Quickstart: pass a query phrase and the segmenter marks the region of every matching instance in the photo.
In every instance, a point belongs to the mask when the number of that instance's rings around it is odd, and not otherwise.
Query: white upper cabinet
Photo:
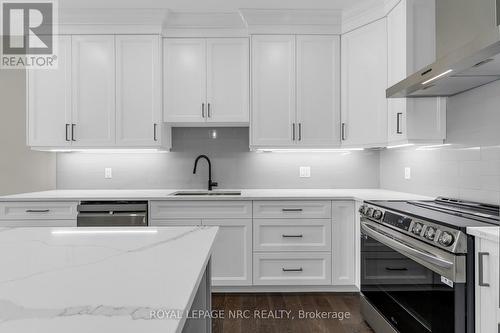
[[[52,70],[28,70],[28,145],[36,147],[65,147],[71,145],[70,130],[71,132],[71,36],[59,36],[58,69]]]
[[[206,115],[206,39],[184,39],[170,38],[164,40],[164,104],[165,106],[164,121],[173,123],[196,122],[203,122]]]
[[[304,146],[318,147],[339,145],[340,141],[340,38],[336,36],[297,36],[296,42],[297,50],[297,77],[296,81],[297,87],[297,102],[296,106],[297,112],[296,121],[298,128],[297,143]]]
[[[212,38],[207,40],[207,121],[218,123],[249,123],[249,52],[248,39],[244,38]]]
[[[288,146],[294,143],[296,135],[295,120],[295,36],[283,35],[275,36],[252,36],[252,106],[251,129],[251,141],[253,146]]]
[[[180,38],[166,38],[164,44],[164,78],[165,82],[164,101],[164,118],[167,123],[194,123],[203,124],[207,123],[228,124],[248,124],[249,77],[248,38],[210,38],[206,39]]]
[[[385,146],[387,141],[387,101],[385,92],[387,85],[387,20],[384,18],[342,35],[342,72],[341,117],[342,121],[341,130],[342,144],[346,146],[363,147],[372,147]]]
[[[433,1],[419,0],[401,0],[387,16],[388,32],[388,87],[397,83],[419,70],[426,65],[435,61],[435,5]],[[440,143],[445,139],[446,127],[446,98],[428,98],[402,99],[388,99],[388,144],[425,143]]]
[[[72,135],[74,139],[73,146],[88,147],[110,146],[115,145],[115,36],[98,36],[72,36],[73,67],[72,102],[73,100],[72,117],[74,126]]]
[[[116,36],[116,43],[116,129],[117,145],[130,147],[139,146],[145,146],[149,147],[161,145],[162,112],[161,105],[161,85],[160,40],[159,36],[136,35],[138,36]]]
[[[339,104],[340,78],[339,51],[340,47],[338,36],[318,36],[266,35],[266,36],[252,36],[252,100],[251,145],[254,149],[260,147],[285,148],[330,147],[339,145],[339,125],[340,117]]]

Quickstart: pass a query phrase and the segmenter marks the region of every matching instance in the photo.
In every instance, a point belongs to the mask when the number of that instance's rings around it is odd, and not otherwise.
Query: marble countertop
[[[342,200],[431,200],[435,198],[415,194],[379,189],[252,189],[234,190],[242,192],[240,196],[190,196],[178,197],[171,195],[180,190],[172,189],[157,190],[58,190],[27,193],[0,197],[0,201],[67,201],[90,200],[287,200],[302,199],[319,200],[323,199]]]
[[[492,227],[468,227],[467,229],[467,233],[476,237],[493,241],[498,243],[500,240],[500,227],[490,226]]]
[[[0,320],[0,333],[38,333],[42,332],[61,333],[109,333],[113,332],[128,333],[154,333],[181,332],[186,318],[168,319],[151,319],[151,311],[166,310],[189,311],[209,259],[218,227],[171,227],[167,228],[91,228],[83,230],[74,228],[26,228],[0,229]]]

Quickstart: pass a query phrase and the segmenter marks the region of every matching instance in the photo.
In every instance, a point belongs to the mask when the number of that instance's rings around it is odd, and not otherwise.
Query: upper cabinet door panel
[[[203,39],[178,39],[173,38],[164,40],[164,120],[167,122],[204,122],[207,110],[206,99],[206,41]]]
[[[59,40],[58,69],[50,70],[28,70],[28,145],[41,147],[44,146],[54,147],[67,146],[71,144],[69,137],[69,126],[71,122],[71,36],[59,36]]]
[[[387,140],[387,101],[385,95],[387,84],[387,23],[385,18],[342,35],[342,96],[341,100],[342,110],[342,121],[345,127],[343,144],[350,146],[384,146]]]
[[[154,146],[160,144],[161,132],[161,79],[160,48],[160,40],[158,36],[116,36],[116,51],[117,71],[116,75],[117,129],[117,144],[121,146]]]
[[[340,38],[336,36],[297,36],[297,117],[298,127],[297,140],[301,145],[320,146],[336,146],[340,144]]]
[[[229,122],[248,123],[249,119],[249,54],[248,39],[244,38],[214,38],[207,40],[207,120],[211,122]]]
[[[284,35],[252,36],[252,100],[251,137],[253,146],[288,146],[294,144],[292,125],[295,121],[295,36]]]
[[[73,74],[73,122],[75,126],[73,145],[86,147],[105,146],[115,145],[115,42],[114,36],[72,36],[73,50]]]

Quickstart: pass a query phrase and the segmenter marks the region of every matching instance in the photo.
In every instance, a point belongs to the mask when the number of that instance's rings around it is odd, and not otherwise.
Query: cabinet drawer
[[[155,226],[159,227],[164,226],[198,226],[202,224],[202,221],[199,219],[172,219],[168,220],[150,220],[148,225],[153,227]]]
[[[0,220],[0,228],[26,228],[47,227],[77,227],[77,223],[76,219],[70,220],[37,220],[31,219],[33,220]]]
[[[255,251],[331,251],[331,220],[327,219],[254,219],[254,247]]]
[[[253,214],[254,218],[331,218],[331,201],[255,201],[254,203]]]
[[[152,201],[150,207],[150,219],[181,219],[224,218],[252,218],[252,202],[248,201],[183,201],[178,200],[174,201]]]
[[[254,285],[327,285],[331,284],[331,257],[330,253],[312,253],[254,253],[254,258],[253,263]]]
[[[0,219],[14,220],[67,220],[76,219],[77,215],[77,202],[4,202],[0,204]]]

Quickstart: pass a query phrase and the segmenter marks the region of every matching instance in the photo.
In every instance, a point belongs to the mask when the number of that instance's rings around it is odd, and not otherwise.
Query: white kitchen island
[[[191,227],[135,228],[0,228],[0,332],[5,333],[100,333],[135,333],[202,332],[210,330],[210,320],[196,320],[185,317],[193,317],[190,310],[210,310],[210,258],[218,227]]]

